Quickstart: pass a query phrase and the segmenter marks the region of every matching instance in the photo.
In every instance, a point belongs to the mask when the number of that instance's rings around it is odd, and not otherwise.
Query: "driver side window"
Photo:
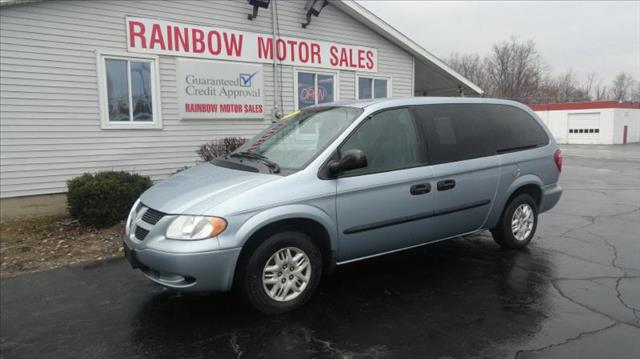
[[[395,170],[414,166],[420,163],[420,158],[418,150],[418,143],[412,117],[408,109],[400,108],[377,113],[360,126],[342,145],[340,149],[341,154],[350,149],[358,149],[363,151],[367,158],[367,167],[345,172],[344,175],[350,176]]]

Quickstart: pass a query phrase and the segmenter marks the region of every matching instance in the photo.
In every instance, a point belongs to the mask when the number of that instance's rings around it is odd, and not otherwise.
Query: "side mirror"
[[[363,151],[358,149],[352,149],[344,152],[339,160],[336,160],[329,163],[328,166],[329,173],[333,176],[335,176],[343,172],[356,169],[363,168],[367,166],[367,159]]]

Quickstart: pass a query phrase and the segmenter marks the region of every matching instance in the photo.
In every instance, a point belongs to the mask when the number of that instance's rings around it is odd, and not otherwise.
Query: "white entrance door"
[[[586,113],[568,114],[568,144],[601,144],[600,133],[600,112],[596,113]]]

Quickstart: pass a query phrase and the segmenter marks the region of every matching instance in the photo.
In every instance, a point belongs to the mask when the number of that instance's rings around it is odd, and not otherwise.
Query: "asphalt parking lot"
[[[348,358],[387,357],[452,358],[637,358],[640,354],[640,145],[618,146],[566,146],[562,185],[565,191],[558,206],[542,216],[536,238],[526,251],[500,251],[488,233],[439,243],[419,249],[344,266],[323,281],[318,292],[307,306],[290,314],[268,317],[250,311],[231,294],[183,295],[162,289],[130,269],[123,259],[26,275],[1,281],[1,350],[3,358],[187,358],[264,357],[303,358],[307,357]]]

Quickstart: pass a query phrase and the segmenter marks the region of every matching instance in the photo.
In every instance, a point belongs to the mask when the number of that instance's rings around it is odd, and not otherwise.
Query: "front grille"
[[[145,240],[145,239],[153,228],[166,214],[153,209],[147,207],[141,204],[137,209],[135,215],[136,219],[132,225],[135,225],[134,235],[137,240],[141,241]]]
[[[154,225],[162,218],[166,215],[163,213],[150,208],[148,208],[144,214],[142,218],[142,221]]]
[[[135,237],[139,240],[141,241],[145,239],[149,232],[149,231],[143,228],[138,226],[135,230]]]

